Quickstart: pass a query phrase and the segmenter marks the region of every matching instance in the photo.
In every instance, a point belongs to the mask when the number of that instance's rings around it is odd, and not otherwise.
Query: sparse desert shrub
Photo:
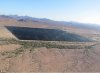
[[[4,55],[2,56],[7,55],[8,55],[8,58],[14,57],[18,55],[23,53],[27,48],[28,50],[29,48],[30,52],[34,50],[36,48],[45,47],[50,49],[51,48],[65,49],[89,49],[93,47],[94,46],[96,45],[94,44],[89,44],[85,43],[81,42],[83,43],[77,42],[78,43],[74,42],[76,43],[72,42],[63,42],[59,41],[61,42],[57,41],[59,42],[55,41],[22,41],[14,39],[9,39],[7,40],[2,40],[7,44],[17,44],[21,45],[21,47],[13,51],[1,53],[1,55]]]

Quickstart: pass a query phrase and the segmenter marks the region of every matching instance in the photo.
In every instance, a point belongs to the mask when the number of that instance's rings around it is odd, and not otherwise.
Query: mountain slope
[[[90,38],[99,37],[100,36],[99,29],[100,27],[99,26],[95,26],[95,27],[92,25],[85,24],[81,23],[71,22],[57,21],[47,19],[43,18],[44,19],[30,17],[26,16],[22,16],[12,15],[6,16],[8,15],[0,15],[0,25],[1,27],[8,26],[22,27],[37,28],[52,29],[58,29],[59,31],[59,29],[67,32],[79,35],[85,37]]]

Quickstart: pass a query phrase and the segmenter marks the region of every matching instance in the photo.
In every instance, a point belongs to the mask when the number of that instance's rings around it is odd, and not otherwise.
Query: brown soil
[[[99,51],[100,44],[99,44],[94,47],[96,48],[85,50],[87,49],[60,49],[54,48],[50,49],[44,48],[36,48],[32,51],[27,50],[21,54],[15,57],[9,58],[1,58],[0,61],[0,69],[2,73],[2,71],[9,72],[100,72],[100,49]]]
[[[20,45],[10,44],[6,45],[0,45],[0,52],[4,52],[16,50],[16,49],[22,47]]]
[[[29,52],[31,51],[27,49],[26,51],[21,54],[15,57],[7,57],[0,55],[0,73],[5,72],[5,73],[8,72],[40,72],[100,72],[100,44],[99,44],[94,47],[95,48],[89,49],[60,49],[54,48],[48,49],[44,47],[40,48],[35,48],[33,51]],[[100,34],[99,31],[90,30],[86,29],[87,30],[81,29],[80,29],[73,27],[55,26],[51,26],[45,23],[33,22],[30,21],[26,22],[18,22],[17,20],[11,19],[0,19],[0,34],[0,38],[16,38],[12,33],[7,30],[4,26],[17,26],[24,27],[41,28],[58,28],[63,29],[70,32],[78,34],[84,36],[92,36],[94,37],[99,35],[100,38]],[[10,44],[8,45],[0,45],[0,52],[7,52],[17,50],[15,49],[22,47],[19,45],[14,44]],[[96,36],[93,36],[94,35]]]

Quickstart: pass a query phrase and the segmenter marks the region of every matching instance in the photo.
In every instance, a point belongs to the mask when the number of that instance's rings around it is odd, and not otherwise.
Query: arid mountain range
[[[15,72],[19,72],[17,73],[23,72],[27,73],[32,72],[77,72],[100,72],[100,26],[95,24],[89,24],[74,22],[56,21],[44,18],[35,18],[26,16],[8,15],[0,15],[0,73]]]
[[[86,24],[75,22],[70,22],[60,21],[56,21],[44,18],[39,19],[41,18],[34,18],[26,16],[8,15],[10,16],[4,15],[0,15],[0,29],[1,27],[0,32],[2,33],[3,31],[3,36],[1,33],[1,37],[6,37],[6,38],[10,37],[14,38],[16,37],[12,34],[11,33],[10,36],[9,33],[8,32],[11,32],[9,31],[4,27],[8,26],[21,27],[33,28],[37,28],[52,29],[59,29],[65,31],[69,33],[78,34],[76,35],[84,36],[90,38],[94,38],[92,39],[96,38],[92,36],[94,36],[98,37],[100,35],[99,31],[100,31],[99,27],[100,29],[100,26],[95,24],[94,25],[92,24]],[[9,35],[8,37],[5,35]],[[6,33],[7,32],[7,34]]]

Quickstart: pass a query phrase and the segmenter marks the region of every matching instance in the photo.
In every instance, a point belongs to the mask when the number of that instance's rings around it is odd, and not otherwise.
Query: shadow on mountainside
[[[67,32],[57,29],[50,29],[40,28],[36,28],[22,27],[10,26],[6,26],[7,29],[19,39],[22,40],[36,40],[51,41],[63,41],[78,42],[86,42],[91,41],[91,40],[81,36],[71,33]]]

